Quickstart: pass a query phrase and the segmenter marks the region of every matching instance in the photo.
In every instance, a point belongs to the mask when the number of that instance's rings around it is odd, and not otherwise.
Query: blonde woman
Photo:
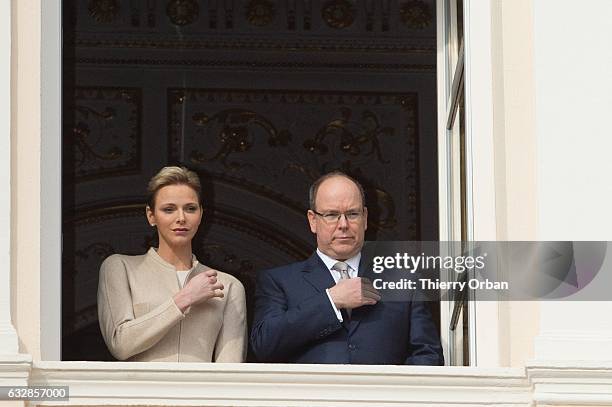
[[[107,258],[101,266],[98,291],[98,311],[100,327],[108,349],[118,360],[182,362],[243,362],[246,354],[246,309],[244,288],[236,278],[199,263],[192,253],[192,240],[202,220],[201,186],[197,174],[183,167],[165,167],[151,179],[148,186],[147,219],[152,227],[156,227],[159,239],[159,248],[150,248],[145,255],[133,256],[115,254]]]

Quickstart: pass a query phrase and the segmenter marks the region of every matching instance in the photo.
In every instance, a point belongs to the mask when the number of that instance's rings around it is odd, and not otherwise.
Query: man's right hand
[[[375,305],[381,298],[379,292],[375,289],[370,281],[366,278],[357,277],[353,278],[340,280],[337,284],[329,289],[329,293],[334,304],[339,309],[350,309],[357,308],[364,305]]]

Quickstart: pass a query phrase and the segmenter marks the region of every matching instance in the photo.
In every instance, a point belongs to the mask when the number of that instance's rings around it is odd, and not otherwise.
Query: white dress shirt
[[[322,252],[317,248],[316,252],[323,262],[331,274],[332,277],[337,284],[340,280],[340,272],[331,268],[339,261],[328,256]],[[358,272],[359,264],[361,257],[360,251],[358,254],[344,261],[348,266],[348,273],[350,278],[354,278],[358,276]],[[326,292],[329,299],[331,305],[339,321],[343,322],[342,314],[341,313],[334,304],[328,289],[327,288]]]

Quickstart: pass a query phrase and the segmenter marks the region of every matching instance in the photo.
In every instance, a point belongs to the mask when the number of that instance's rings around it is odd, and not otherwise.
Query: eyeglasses
[[[348,222],[356,222],[363,216],[363,211],[352,211],[341,213],[336,212],[332,212],[320,213],[314,210],[311,211],[323,219],[325,223],[330,224],[334,224],[338,222],[343,214]]]

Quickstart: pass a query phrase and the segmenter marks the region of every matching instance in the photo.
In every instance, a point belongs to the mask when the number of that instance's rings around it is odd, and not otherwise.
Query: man
[[[310,190],[310,208],[307,215],[311,231],[316,235],[317,251],[306,261],[260,272],[257,281],[254,322],[251,334],[251,344],[256,357],[262,362],[382,364],[409,364],[442,365],[443,359],[438,333],[424,304],[419,302],[384,302],[369,280],[362,278],[365,266],[360,260],[367,220],[363,188],[357,181],[341,172],[333,172],[323,176],[313,184]]]

